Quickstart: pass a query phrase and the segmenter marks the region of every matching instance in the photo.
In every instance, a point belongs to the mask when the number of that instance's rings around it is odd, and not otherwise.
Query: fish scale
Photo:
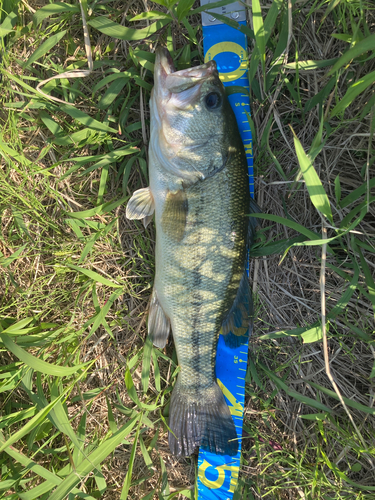
[[[237,291],[245,257],[245,233],[238,242],[241,252],[236,251],[227,235],[233,232],[233,220],[228,217],[233,203],[228,195],[227,180],[227,171],[223,171],[216,176],[187,190],[189,208],[186,233],[182,245],[160,236],[163,243],[162,251],[163,257],[156,271],[156,287],[161,296],[165,296],[164,288],[172,281],[183,294],[174,293],[170,299],[170,303],[165,305],[165,310],[170,317],[181,373],[181,379],[187,387],[189,382],[202,387],[212,384],[214,377],[212,358],[225,311],[232,302]],[[245,232],[246,228],[242,221],[238,221],[237,225],[242,222],[242,227],[236,228],[238,232]],[[175,280],[176,275],[181,276],[181,287]],[[242,198],[236,195],[236,205],[240,204]],[[229,267],[228,260],[232,257],[233,264]],[[233,277],[233,267],[239,269]],[[245,198],[242,203],[244,214]],[[243,176],[242,182],[246,182],[246,176]],[[161,299],[162,306],[167,300]],[[236,191],[236,182],[232,188]],[[191,290],[191,299],[187,294]],[[195,349],[189,349],[190,343]]]

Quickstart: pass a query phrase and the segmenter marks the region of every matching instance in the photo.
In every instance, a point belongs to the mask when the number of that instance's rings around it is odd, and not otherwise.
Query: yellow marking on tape
[[[204,460],[200,466],[198,470],[199,479],[201,480],[202,484],[211,489],[217,489],[221,488],[224,482],[225,478],[225,471],[231,471],[231,479],[230,483],[229,492],[234,493],[235,487],[237,484],[237,482],[239,467],[238,465],[223,465],[214,467],[218,473],[217,479],[213,481],[213,480],[208,479],[205,474],[208,467],[213,467],[210,463]]]
[[[231,82],[240,78],[246,73],[248,63],[246,50],[240,45],[234,42],[228,41],[224,41],[216,44],[209,48],[206,53],[204,61],[207,62],[214,59],[218,54],[226,52],[232,53],[236,54],[239,58],[239,66],[232,71],[227,73],[220,73],[219,77],[221,81],[227,82]]]
[[[234,396],[224,385],[218,378],[217,380],[218,384],[220,387],[223,393],[226,397],[230,403],[229,408],[232,416],[242,416],[243,411],[243,407],[240,402],[238,402]]]

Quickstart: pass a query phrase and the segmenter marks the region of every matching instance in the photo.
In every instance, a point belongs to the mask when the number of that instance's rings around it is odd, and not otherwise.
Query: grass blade
[[[257,50],[258,51],[261,62],[262,69],[262,73],[265,79],[265,60],[266,56],[265,51],[265,33],[263,20],[262,13],[259,0],[253,0],[252,3],[253,23],[254,27],[254,32]]]
[[[253,217],[272,221],[277,223],[282,224],[306,236],[312,240],[320,239],[320,236],[294,221],[278,216],[271,214],[258,213],[254,213],[249,216]]]
[[[335,63],[338,59],[336,58],[331,58],[333,59],[321,60],[308,60],[289,63],[285,64],[285,68],[293,70],[300,69],[298,70],[311,71],[315,70],[329,66]]]
[[[195,2],[195,0],[181,0],[178,2],[177,11],[177,16],[179,21],[181,22],[184,17],[190,12]]]
[[[367,287],[368,288],[369,296],[373,308],[374,314],[374,318],[375,316],[375,284],[372,273],[362,253],[362,252],[358,246],[356,246],[356,249],[359,255],[361,264],[361,267],[364,274]]]
[[[43,56],[48,52],[66,35],[67,31],[65,30],[48,37],[46,41],[39,47],[35,51],[28,59],[24,66],[25,70],[27,68],[36,61]]]
[[[122,40],[142,40],[155,33],[171,22],[170,19],[161,19],[147,27],[142,29],[135,29],[127,28],[114,22],[103,16],[90,20],[87,24],[110,37]]]
[[[131,481],[135,456],[136,451],[139,438],[140,427],[141,425],[142,419],[140,419],[134,439],[129,460],[128,470],[125,479],[120,498],[120,500],[127,500],[129,491],[131,485]]]
[[[4,441],[0,447],[0,452],[5,451],[14,443],[20,440],[25,436],[35,429],[36,427],[44,422],[48,414],[65,396],[64,392],[57,399],[53,401],[44,408],[37,413],[25,426],[11,435],[8,440]]]
[[[310,196],[311,201],[316,208],[318,210],[328,218],[331,223],[333,223],[333,219],[329,200],[327,195],[312,163],[310,159],[305,152],[299,140],[292,129],[294,137],[294,141],[296,152],[301,170]]]
[[[374,51],[375,43],[375,33],[364,39],[357,43],[341,56],[337,61],[327,75],[329,76],[336,72],[343,66],[350,62],[353,59],[369,51]]]
[[[118,288],[122,286],[107,279],[102,276],[94,271],[70,264],[66,264],[66,266],[81,273],[85,275],[94,281],[113,288]]]
[[[316,400],[305,396],[289,388],[283,381],[283,380],[270,371],[261,363],[259,363],[262,369],[275,383],[278,387],[286,392],[290,396],[305,404],[314,408],[330,413],[333,411],[325,405]]]
[[[42,466],[33,461],[17,450],[12,446],[3,449],[7,454],[25,467],[37,474],[42,478],[50,482],[51,485],[58,485],[61,481],[61,479],[53,473],[49,471]],[[0,446],[3,447],[6,442],[3,434],[0,430]]]
[[[125,77],[121,78],[118,78],[114,80],[103,96],[100,100],[98,105],[99,109],[104,110],[108,108],[118,96],[124,87],[127,83],[129,79]]]
[[[56,2],[54,3],[45,5],[41,8],[36,11],[33,17],[33,21],[35,26],[37,26],[45,19],[56,14],[60,14],[66,12],[79,13],[79,5],[72,5],[62,2]]]
[[[145,19],[150,20],[163,19],[167,19],[171,21],[173,20],[172,16],[169,14],[164,13],[160,11],[148,11],[146,12],[142,12],[142,13],[131,18],[130,21],[133,22],[143,20]]]
[[[16,357],[35,370],[48,375],[51,375],[60,377],[69,376],[75,373],[79,370],[87,366],[91,362],[89,362],[71,367],[54,365],[46,362],[30,354],[13,342],[10,337],[5,334],[0,334],[0,339],[6,348],[16,356]]]
[[[372,408],[361,404],[346,397],[342,397],[347,406],[349,406],[357,410],[373,415],[375,415],[375,408]],[[337,394],[333,391],[314,382],[310,380],[309,379],[309,384],[322,392],[327,395],[339,401],[339,398]]]
[[[128,422],[116,433],[102,443],[78,466],[76,470],[67,476],[50,496],[48,500],[63,500],[74,488],[81,480],[81,477],[85,477],[93,470],[109,455],[113,452],[116,448],[132,430],[140,418],[140,415],[137,415]]]
[[[148,335],[145,343],[143,352],[142,371],[142,376],[141,374],[143,391],[144,395],[147,391],[149,386],[149,380],[151,361],[151,353],[153,349],[152,341],[151,340],[149,336]]]
[[[84,458],[84,445],[86,437],[86,430],[87,412],[84,412],[78,424],[76,437],[80,445],[74,447],[73,454],[73,464],[77,464],[81,463]]]
[[[82,111],[72,106],[61,104],[60,107],[62,111],[69,115],[80,123],[92,130],[99,132],[108,133],[106,132],[116,133],[116,130],[93,118]]]
[[[2,331],[2,333],[7,334],[18,335],[22,335],[25,328],[28,325],[35,319],[33,318],[24,318],[24,319],[17,322],[8,327]]]
[[[81,453],[82,447],[82,442],[79,441],[77,436],[74,431],[70,423],[66,412],[62,403],[59,401],[55,406],[53,410],[54,414],[54,420],[57,424],[57,428],[64,434],[69,437],[69,438],[74,445],[75,449],[78,449]],[[59,382],[56,378],[53,383],[52,388],[51,395],[53,399],[57,399],[59,394],[61,391],[61,387],[59,387]]]
[[[11,263],[19,257],[25,249],[27,247],[29,247],[29,244],[27,243],[21,247],[17,250],[10,256],[6,258],[0,257],[0,264],[4,269],[8,267]]]
[[[374,84],[375,80],[375,70],[355,82],[347,91],[343,98],[338,103],[333,109],[330,114],[332,118],[344,111],[354,100],[355,98],[370,86]]]
[[[368,183],[366,182],[365,182],[360,186],[342,199],[340,205],[343,208],[345,208],[352,203],[353,203],[358,200],[359,197],[364,195],[367,191],[367,189],[373,189],[375,186],[375,177],[371,178],[373,179],[369,179]]]
[[[0,26],[0,39],[4,38],[7,35],[12,32],[13,32],[15,25],[16,27],[17,19],[18,17],[16,13],[12,12],[10,12],[6,17]]]
[[[311,343],[319,341],[323,338],[323,334],[321,325],[318,325],[302,333],[301,337],[303,340],[304,344]]]
[[[89,217],[93,217],[97,215],[101,215],[114,209],[123,204],[127,201],[129,197],[125,195],[125,197],[115,200],[116,201],[107,202],[94,208],[79,212],[66,212],[70,217],[80,219],[84,219]]]

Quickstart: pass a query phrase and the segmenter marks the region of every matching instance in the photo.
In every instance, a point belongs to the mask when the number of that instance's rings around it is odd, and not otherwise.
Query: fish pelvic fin
[[[126,217],[129,219],[133,219],[142,220],[145,227],[149,224],[152,218],[155,208],[154,200],[151,191],[149,187],[138,190],[134,192],[132,196],[128,202],[126,209]]]
[[[224,339],[226,345],[231,348],[236,348],[248,342],[248,337],[251,333],[253,325],[253,308],[252,295],[246,271],[245,271],[241,279],[239,288],[233,304],[222,324],[222,332]]]
[[[159,348],[162,348],[166,345],[170,331],[170,321],[164,312],[160,304],[158,299],[156,290],[154,289],[152,293],[150,305],[149,309],[148,324],[148,333],[154,345]]]
[[[228,407],[221,390],[216,381],[212,386],[200,390],[192,396],[190,391],[181,386],[179,378],[172,393],[169,415],[169,445],[172,453],[177,456],[190,456],[200,445],[204,450],[221,455],[236,455],[238,451],[238,440],[235,426]]]

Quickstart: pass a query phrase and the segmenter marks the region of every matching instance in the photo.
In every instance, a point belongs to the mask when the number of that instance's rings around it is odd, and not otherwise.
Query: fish
[[[169,448],[175,456],[190,456],[199,447],[217,454],[234,456],[238,451],[238,439],[231,413],[216,379],[215,362],[219,334],[223,333],[225,342],[232,347],[240,346],[251,322],[252,298],[246,270],[247,255],[255,234],[255,219],[248,214],[261,211],[250,197],[246,156],[234,113],[227,98],[214,61],[177,71],[168,49],[160,47],[156,52],[154,71],[154,83],[150,101],[149,186],[135,191],[127,204],[126,215],[129,219],[142,220],[145,228],[155,216],[156,237],[155,258],[155,278],[149,307],[148,334],[157,348],[164,348],[172,331],[180,369],[172,393],[169,410]]]

